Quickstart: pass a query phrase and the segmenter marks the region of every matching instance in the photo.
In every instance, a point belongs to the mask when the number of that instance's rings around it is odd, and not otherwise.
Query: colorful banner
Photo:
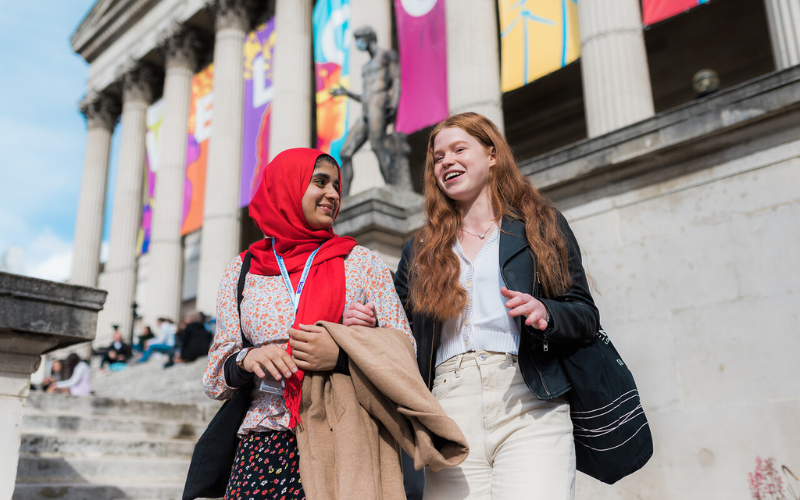
[[[275,39],[274,18],[247,36],[244,46],[244,77],[245,81],[244,98],[244,117],[241,182],[240,191],[240,207],[248,205],[260,182],[262,172],[269,160],[269,132],[272,103],[274,92],[272,85],[273,54]]]
[[[212,86],[213,82],[213,65],[210,65],[193,77],[188,128],[187,150],[183,202],[181,236],[199,229],[202,225],[206,170],[213,104]],[[142,219],[138,236],[138,250],[140,254],[147,253],[149,248],[152,213],[154,209],[156,180],[159,167],[159,158],[158,151],[160,126],[163,120],[163,100],[159,100],[148,108],[146,118],[147,129],[145,141],[146,145],[146,167],[144,183]]]
[[[444,0],[395,0],[398,44],[401,69],[401,91],[396,122],[395,130],[409,134],[445,119],[448,115],[446,25]]]
[[[708,0],[643,0],[642,7],[643,21],[645,25],[650,25],[674,16],[697,6],[708,2]]]
[[[270,112],[273,94],[272,85],[272,59],[275,40],[274,19],[248,34],[245,41],[243,59],[245,84],[242,171],[240,191],[240,206],[247,206],[258,185],[261,171],[268,161]],[[181,235],[185,235],[202,227],[206,170],[213,112],[213,63],[193,77],[188,125],[188,134]],[[138,237],[139,254],[147,253],[149,247],[156,178],[158,167],[158,143],[163,114],[163,101],[159,100],[148,108],[147,117],[146,152],[146,169],[144,182],[142,219]]]
[[[181,235],[185,235],[202,228],[206,170],[209,144],[212,129],[211,125],[213,113],[213,63],[193,77],[188,125],[188,144],[187,151]]]
[[[499,0],[498,5],[500,14],[502,67],[501,72],[501,88],[505,92],[521,87],[570,63],[580,56],[580,41],[576,0]]]
[[[318,0],[313,12],[315,74],[316,86],[317,148],[328,153],[340,162],[340,151],[346,139],[348,124],[348,97],[344,96],[332,97],[329,91],[342,85],[345,89],[350,89],[349,72],[349,48],[352,37],[350,29],[350,0]]]
[[[146,152],[146,162],[143,191],[142,217],[137,239],[137,248],[139,254],[147,253],[149,248],[150,236],[152,221],[152,212],[155,194],[155,187],[156,173],[158,169],[158,160],[157,147],[160,130],[163,119],[163,100],[159,100],[148,107],[146,114],[146,134],[145,138]]]

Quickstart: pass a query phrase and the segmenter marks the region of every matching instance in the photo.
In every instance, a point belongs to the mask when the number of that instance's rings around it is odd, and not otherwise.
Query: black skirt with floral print
[[[299,471],[299,459],[296,436],[290,431],[275,431],[274,432],[252,433],[242,439],[239,443],[224,500],[295,500],[306,499],[302,488]]]

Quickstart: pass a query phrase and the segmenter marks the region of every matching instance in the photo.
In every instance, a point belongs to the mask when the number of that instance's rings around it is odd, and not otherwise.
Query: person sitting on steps
[[[175,338],[177,330],[176,326],[167,318],[158,318],[159,332],[159,336],[152,340],[142,356],[137,363],[143,363],[148,361],[153,352],[159,352],[169,354],[173,349],[175,345]]]

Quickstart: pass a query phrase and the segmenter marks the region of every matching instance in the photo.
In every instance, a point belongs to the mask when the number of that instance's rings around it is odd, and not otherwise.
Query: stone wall
[[[563,209],[582,247],[586,269],[598,284],[594,294],[604,326],[636,377],[655,440],[655,455],[643,470],[611,487],[579,474],[577,499],[664,499],[750,498],[747,474],[755,469],[755,457],[774,458],[800,476],[800,378],[794,363],[800,352],[800,138],[797,99],[800,73],[796,69],[775,74],[599,138],[586,141],[538,158],[520,168]],[[800,492],[800,480],[787,480],[795,493]]]
[[[692,174],[574,208],[567,212],[584,252],[587,270],[595,279],[600,293],[595,293],[603,324],[616,343],[635,374],[655,439],[655,456],[642,472],[610,489],[592,480],[580,481],[580,498],[646,498],[650,499],[699,498],[748,498],[747,472],[754,470],[756,456],[771,457],[795,470],[800,469],[800,379],[795,363],[800,351],[800,230],[800,140]]]

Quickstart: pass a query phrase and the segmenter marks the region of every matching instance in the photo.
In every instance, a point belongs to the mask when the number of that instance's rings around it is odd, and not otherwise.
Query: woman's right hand
[[[243,365],[246,371],[253,373],[260,378],[266,378],[266,373],[269,373],[274,379],[279,381],[283,378],[289,378],[299,370],[291,357],[283,348],[275,346],[265,346],[263,347],[253,348],[248,351],[243,361]]]
[[[377,315],[375,306],[372,302],[368,302],[365,304],[361,304],[357,302],[353,302],[344,313],[343,318],[343,325],[348,327],[359,326],[374,327],[376,324],[376,319]]]

